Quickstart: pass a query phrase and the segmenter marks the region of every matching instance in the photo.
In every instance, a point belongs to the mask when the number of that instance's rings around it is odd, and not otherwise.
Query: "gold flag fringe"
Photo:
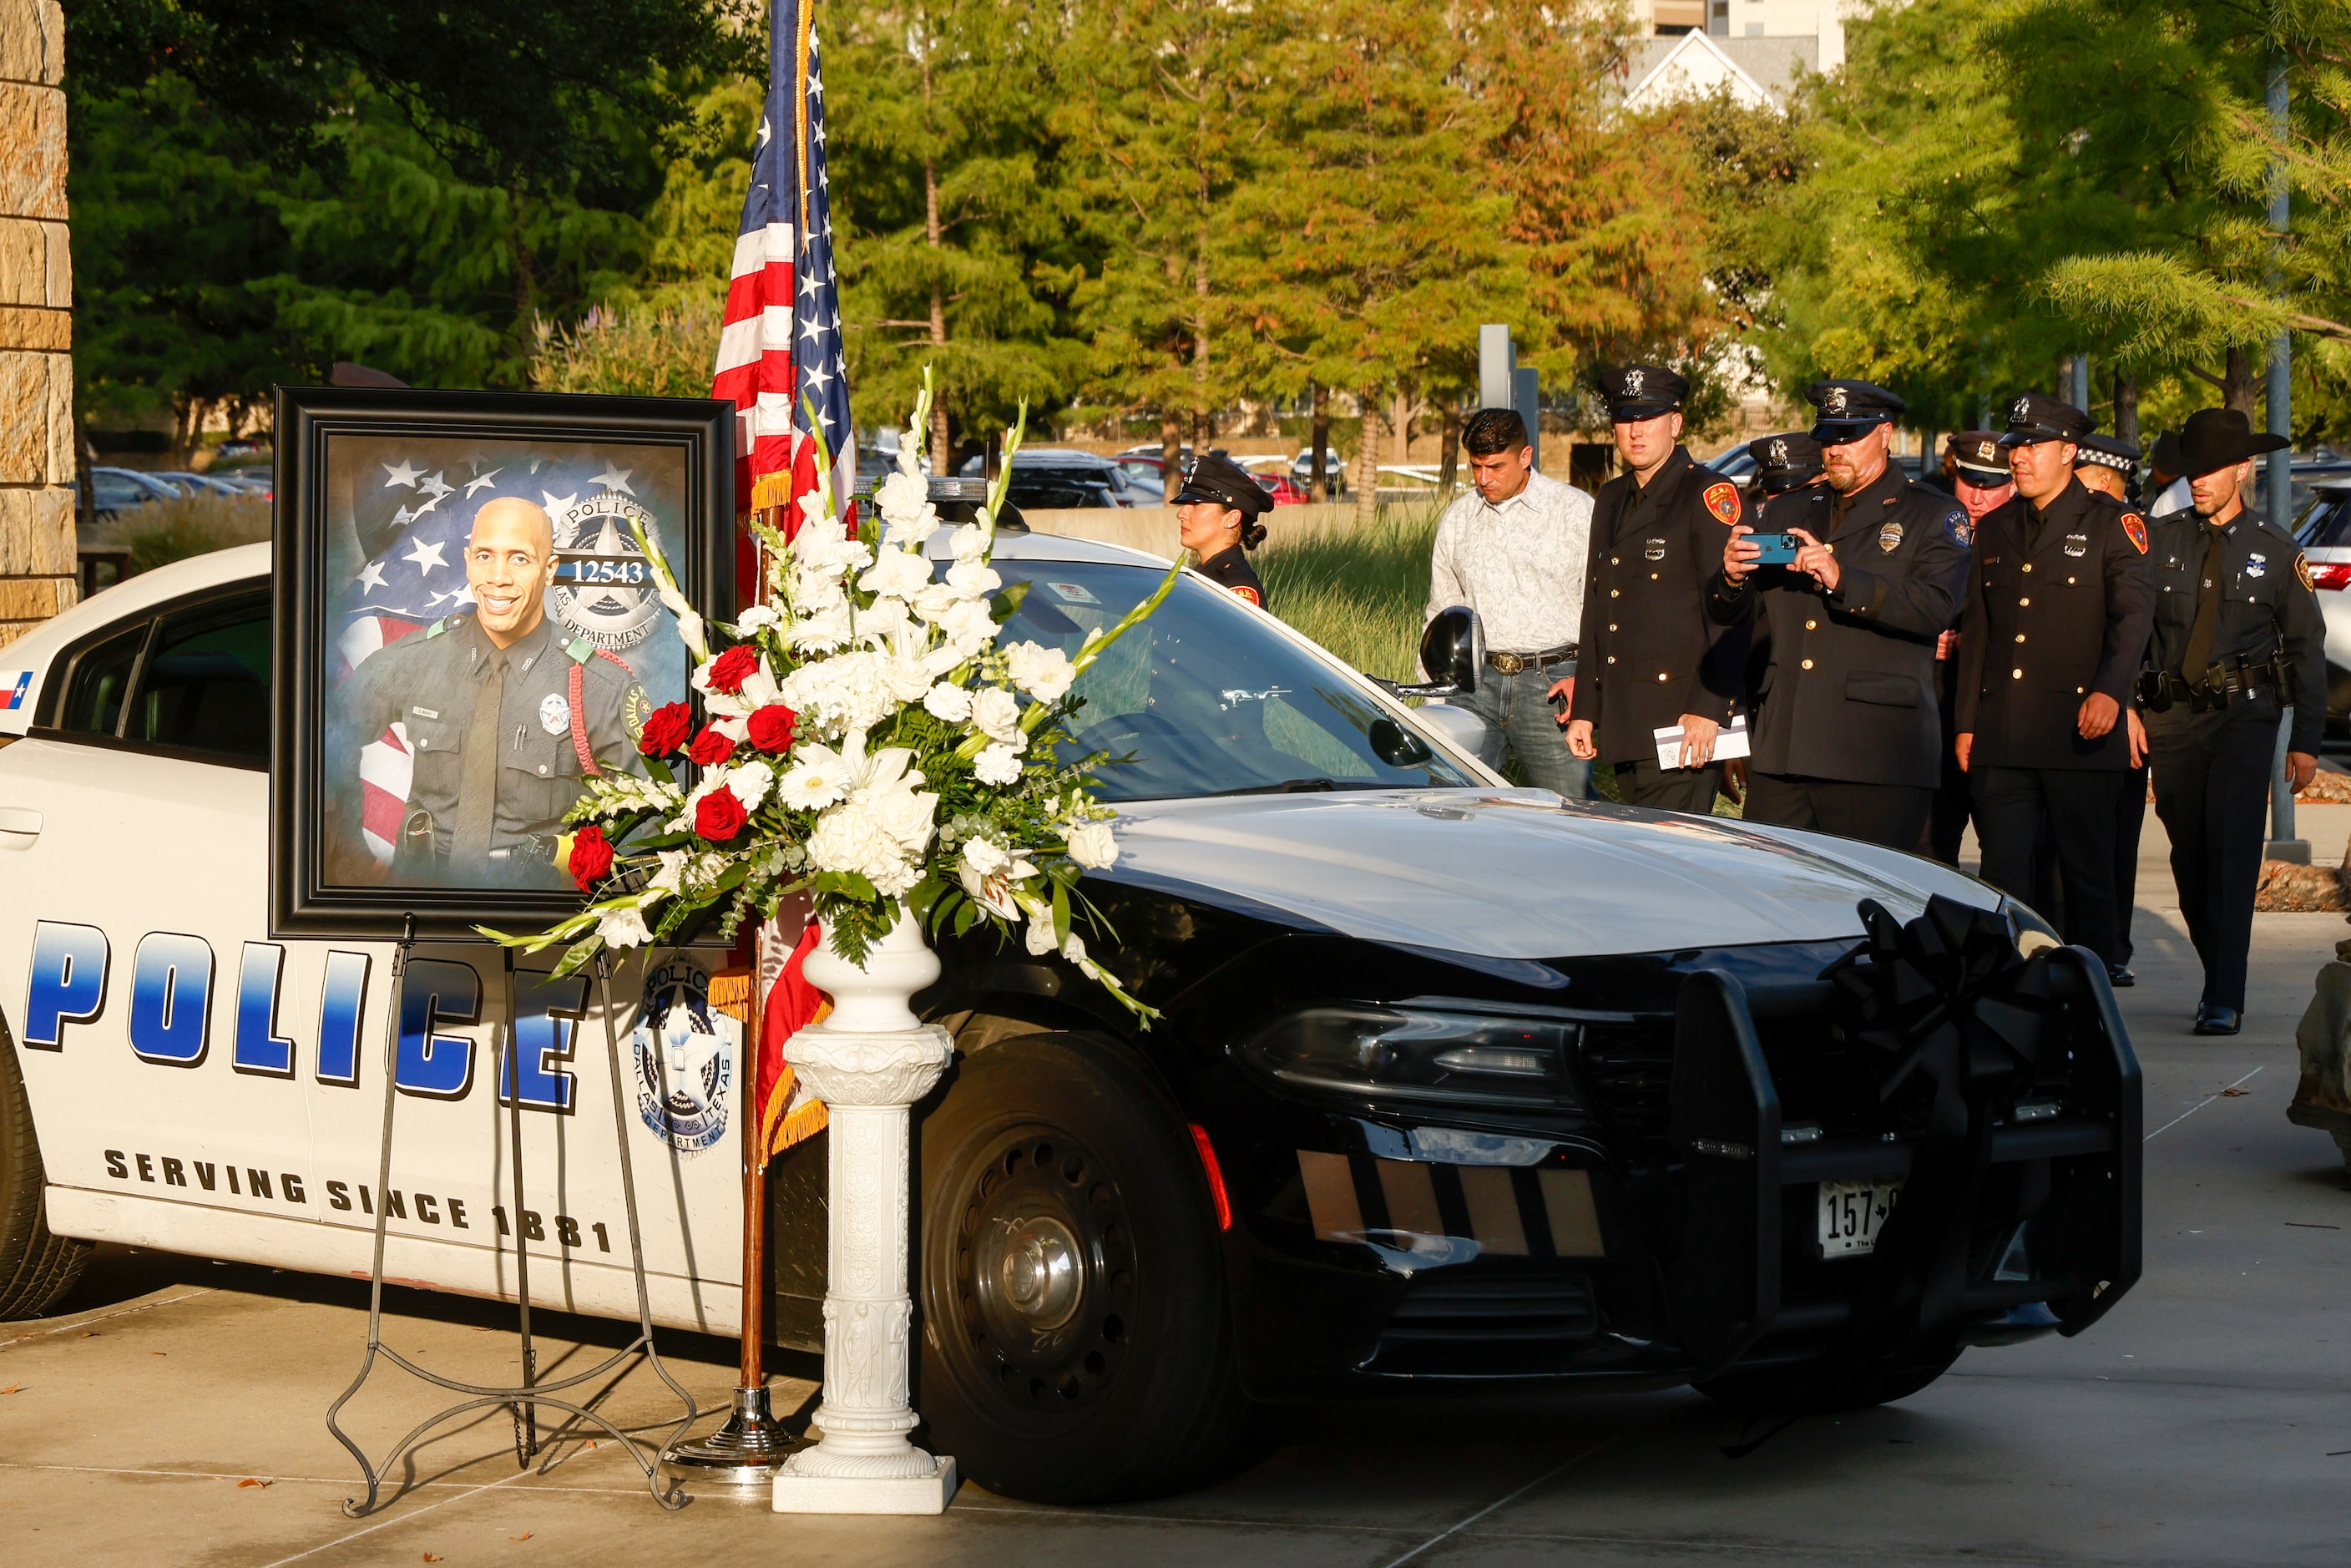
[[[815,1134],[829,1124],[827,1105],[807,1092],[787,1061],[764,1115],[759,1145],[762,1158],[770,1158]],[[751,1088],[756,1091],[758,1057],[757,1030],[753,1026],[754,975],[749,968],[733,968],[712,975],[709,992],[710,1005],[744,1025],[746,1040],[754,1043],[745,1053],[745,1070]],[[810,1024],[821,1021],[832,1009],[829,1000],[821,1003]]]

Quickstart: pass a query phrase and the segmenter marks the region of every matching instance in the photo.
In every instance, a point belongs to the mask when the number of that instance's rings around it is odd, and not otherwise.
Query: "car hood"
[[[1986,885],[1937,862],[1823,835],[1594,803],[1565,803],[1545,791],[1442,789],[1232,797],[1123,803],[1115,832],[1121,856],[1105,876],[1371,940],[1498,958],[1538,959],[1860,936],[1859,900],[1872,897],[1906,921],[1938,893],[1982,907],[1997,907],[2001,895]]]

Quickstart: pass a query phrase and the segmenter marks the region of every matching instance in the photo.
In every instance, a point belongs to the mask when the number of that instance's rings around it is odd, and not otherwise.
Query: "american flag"
[[[712,393],[737,407],[737,507],[746,512],[783,507],[782,532],[793,534],[802,521],[799,501],[817,487],[817,451],[810,418],[835,457],[832,490],[837,515],[846,515],[855,470],[826,174],[823,87],[810,0],[772,0],[771,82],[754,153],[752,177],[736,246]]]
[[[737,411],[737,505],[745,513],[781,507],[780,530],[788,538],[802,525],[801,498],[819,487],[817,434],[834,456],[831,487],[835,515],[854,528],[852,494],[856,469],[843,354],[824,148],[824,93],[811,0],[772,0],[771,77],[732,267],[712,395],[733,402]],[[750,1135],[761,1158],[824,1126],[826,1108],[799,1083],[783,1051],[793,1033],[821,1017],[826,1002],[801,970],[819,933],[804,913],[764,925],[758,936],[757,979],[763,992]],[[747,533],[738,536],[738,583],[754,586],[764,580]]]

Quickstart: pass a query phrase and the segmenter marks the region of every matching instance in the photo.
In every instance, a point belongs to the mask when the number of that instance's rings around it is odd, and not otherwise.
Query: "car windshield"
[[[1123,636],[1080,680],[1075,690],[1083,700],[1061,754],[1066,762],[1100,750],[1116,760],[1098,769],[1102,797],[1112,801],[1240,793],[1473,785],[1477,782],[1332,667],[1279,634],[1264,613],[1197,580],[1186,578],[1148,620]],[[1089,633],[1111,626],[1155,589],[1161,573],[1146,567],[998,559],[994,564],[1008,584],[1027,577],[1032,585],[1000,640],[1004,646],[1031,640],[1075,655]]]

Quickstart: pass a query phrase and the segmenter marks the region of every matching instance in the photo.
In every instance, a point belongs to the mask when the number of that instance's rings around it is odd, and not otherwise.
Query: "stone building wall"
[[[64,24],[57,0],[0,0],[0,645],[13,640],[76,601],[75,455],[70,327],[71,285],[67,194],[67,113],[62,89]]]

